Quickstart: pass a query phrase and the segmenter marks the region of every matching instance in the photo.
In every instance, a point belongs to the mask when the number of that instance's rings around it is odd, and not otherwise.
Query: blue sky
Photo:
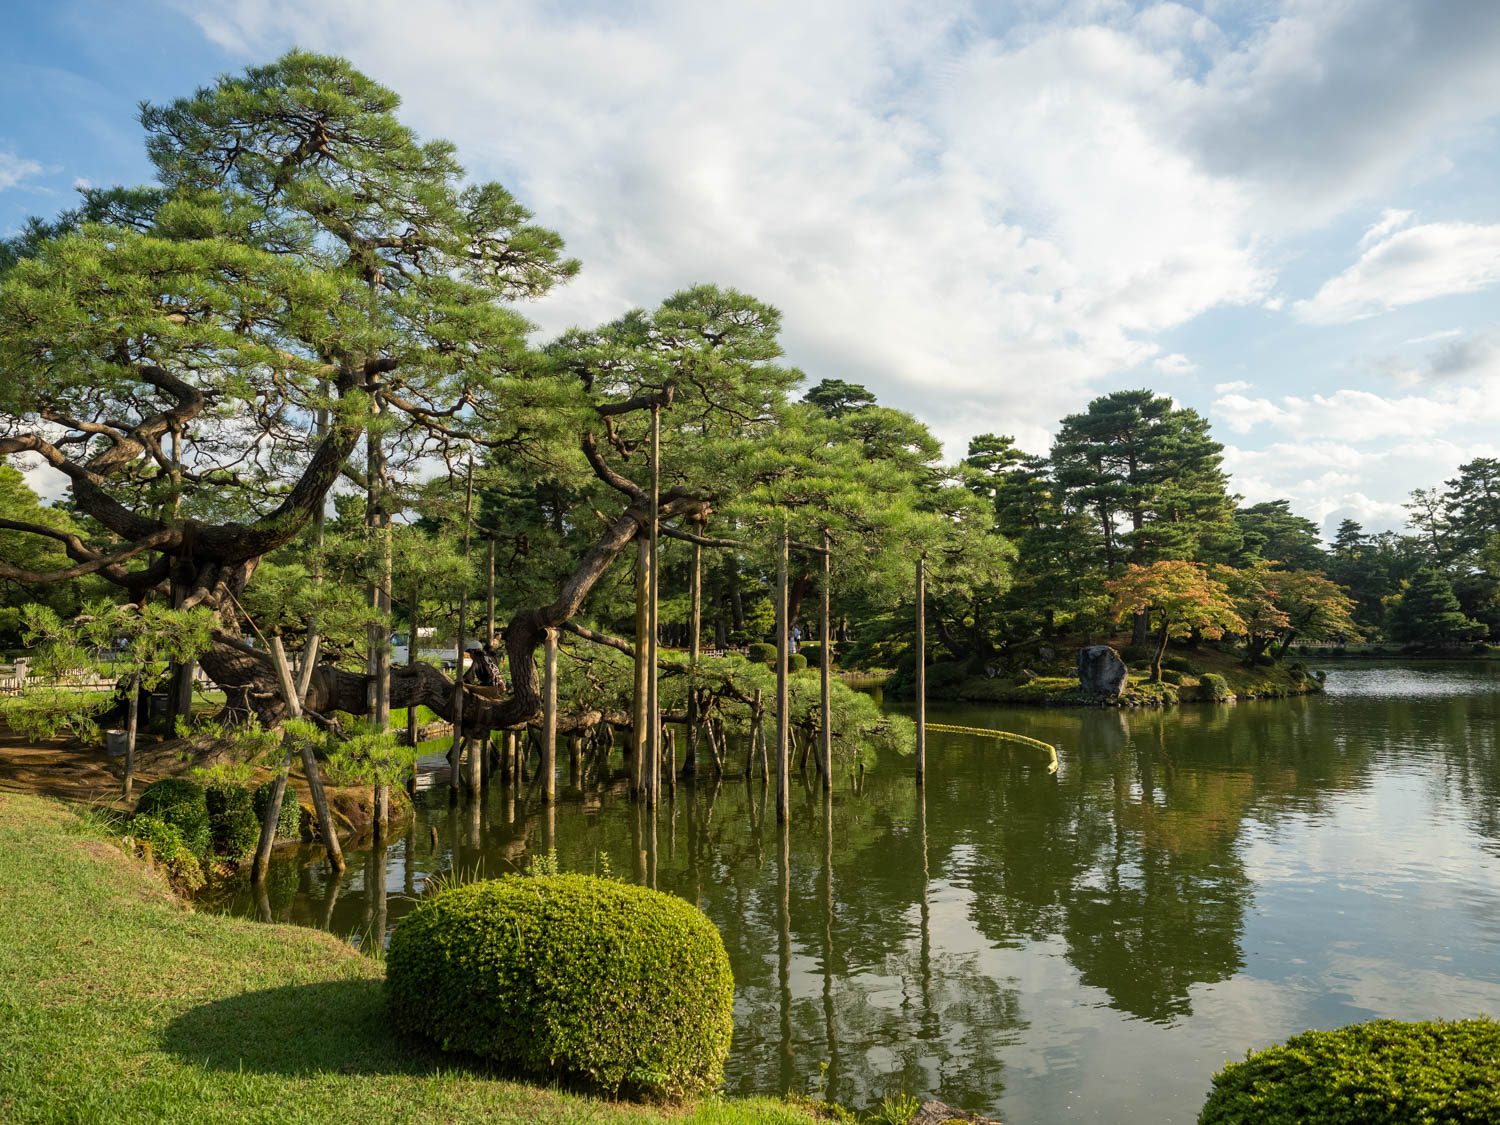
[[[822,2],[569,4],[466,0],[248,0],[238,3],[12,3],[0,61],[0,231],[70,204],[74,182],[138,182],[149,177],[134,111],[296,46],[342,54],[404,97],[404,117],[423,134],[450,137],[474,177],[500,179],[566,238],[585,272],[530,313],[543,333],[603,320],[702,280],[738,286],[782,308],[788,357],[813,378],[848,378],[928,420],[956,457],[975,432],[1002,431],[1043,452],[1058,418],[1112,388],[1148,386],[1208,415],[1239,490],[1250,502],[1283,496],[1330,531],[1346,515],[1373,529],[1401,526],[1408,490],[1438,484],[1470,457],[1500,455],[1500,142],[1500,4],[1462,0],[1203,0],[1195,4],[1028,0],[1002,5],[864,0]]]

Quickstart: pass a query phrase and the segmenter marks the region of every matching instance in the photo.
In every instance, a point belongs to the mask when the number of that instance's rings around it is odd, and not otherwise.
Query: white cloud
[[[1364,318],[1391,309],[1439,297],[1477,291],[1500,282],[1500,224],[1432,223],[1395,232],[1374,242],[1353,266],[1323,284],[1313,298],[1295,303],[1298,318],[1313,324],[1336,324]]]
[[[1232,381],[1213,385],[1215,393],[1221,395],[1243,391],[1249,389],[1251,384],[1245,381]]]
[[[1187,356],[1181,353],[1174,353],[1155,360],[1153,366],[1164,375],[1171,376],[1184,376],[1194,374],[1198,369],[1198,365],[1189,360]]]
[[[40,174],[43,170],[41,165],[36,161],[19,157],[13,153],[0,151],[0,191],[20,185],[24,180]]]
[[[1359,242],[1359,248],[1364,249],[1387,238],[1396,231],[1409,225],[1415,213],[1408,210],[1387,209],[1382,212],[1381,219],[1367,229]]]

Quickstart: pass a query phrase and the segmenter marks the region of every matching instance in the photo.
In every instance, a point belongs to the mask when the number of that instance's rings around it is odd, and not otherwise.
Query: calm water
[[[1036,753],[966,736],[932,734],[926,795],[915,791],[904,761],[883,762],[857,792],[847,778],[826,805],[819,791],[795,786],[790,829],[779,831],[760,781],[680,786],[675,805],[659,809],[654,842],[637,806],[609,792],[562,804],[551,817],[507,790],[450,811],[445,799],[420,804],[414,831],[379,851],[354,852],[337,886],[312,850],[281,860],[269,898],[273,916],[369,940],[412,908],[428,876],[456,867],[501,874],[554,840],[563,869],[593,871],[600,865],[697,902],[721,929],[737,977],[736,1028],[726,1085],[734,1093],[827,1089],[832,1098],[863,1106],[896,1089],[933,1096],[1022,1125],[1055,1121],[1191,1122],[1222,1062],[1301,1030],[1377,1017],[1456,1017],[1500,1012],[1500,756],[1496,743],[1500,668],[1456,665],[1334,668],[1324,697],[1154,712],[933,707],[932,721],[1008,729],[1058,744],[1062,768],[1051,777]],[[228,908],[255,915],[256,900],[240,888]]]

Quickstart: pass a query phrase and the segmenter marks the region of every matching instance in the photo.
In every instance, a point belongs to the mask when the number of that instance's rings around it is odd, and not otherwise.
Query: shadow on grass
[[[382,980],[356,980],[297,985],[246,993],[193,1008],[169,1024],[163,1035],[162,1048],[186,1061],[212,1069],[294,1075],[333,1073],[366,1075],[452,1073],[455,1069],[488,1076],[492,1071],[481,1059],[440,1052],[430,1044],[397,1033],[390,1026]]]

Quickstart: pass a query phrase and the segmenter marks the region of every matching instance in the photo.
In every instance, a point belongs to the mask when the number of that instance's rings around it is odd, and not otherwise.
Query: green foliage
[[[1135,665],[1150,660],[1152,653],[1146,646],[1130,644],[1119,647],[1117,651],[1122,660],[1129,665]]]
[[[1199,1125],[1398,1125],[1489,1122],[1500,1120],[1500,1023],[1482,1018],[1452,1022],[1379,1020],[1329,1031],[1310,1031],[1293,1037],[1284,1044],[1248,1055],[1246,1062],[1229,1064],[1213,1078],[1213,1088],[1199,1115]]]
[[[720,935],[698,909],[677,897],[584,874],[507,878],[455,888],[428,900],[401,921],[392,935],[387,960],[387,985],[392,1019],[402,1029],[429,1037],[446,1048],[493,1058],[521,1072],[549,1079],[581,1080],[611,1092],[673,1097],[717,1088],[732,1032],[733,979]]]
[[[1198,675],[1202,672],[1192,661],[1184,656],[1166,656],[1162,662],[1163,668],[1191,675]]]
[[[276,839],[295,839],[301,837],[301,809],[294,790],[289,785],[285,791],[277,824]],[[269,804],[274,781],[265,781],[253,791],[253,808],[255,817],[258,823],[262,821]]]
[[[1435,569],[1427,568],[1417,572],[1406,589],[1388,612],[1387,628],[1392,638],[1400,643],[1417,646],[1426,646],[1474,640],[1483,629],[1465,616],[1447,578]]]
[[[824,647],[821,642],[813,641],[804,643],[799,646],[799,654],[804,657],[808,666],[822,668]]]
[[[921,1107],[920,1099],[905,1091],[883,1097],[880,1105],[869,1118],[870,1125],[908,1125],[915,1117]]]
[[[202,887],[205,881],[200,860],[201,853],[194,850],[185,839],[182,827],[157,815],[137,813],[126,825],[126,835],[135,841],[147,858],[165,871],[174,884],[187,891],[193,891]]]
[[[183,843],[195,857],[206,857],[212,843],[208,808],[204,788],[186,778],[172,777],[154,782],[142,791],[136,807],[136,814],[155,817],[179,829]]]
[[[787,662],[788,672],[793,673],[804,671],[808,668],[809,662],[807,657],[800,652],[790,655]]]
[[[224,782],[216,782],[207,786],[204,791],[213,850],[217,855],[234,860],[240,860],[254,853],[259,839],[260,825],[251,791],[242,786]]]
[[[1184,673],[1178,670],[1164,667],[1161,673],[1161,677],[1164,682],[1176,685],[1181,685],[1184,681]]]
[[[1219,702],[1227,701],[1232,694],[1227,681],[1223,675],[1215,673],[1205,673],[1199,678],[1200,692],[1203,698]]]
[[[746,656],[748,660],[760,664],[771,665],[776,659],[776,646],[773,644],[757,642],[747,646]]]

